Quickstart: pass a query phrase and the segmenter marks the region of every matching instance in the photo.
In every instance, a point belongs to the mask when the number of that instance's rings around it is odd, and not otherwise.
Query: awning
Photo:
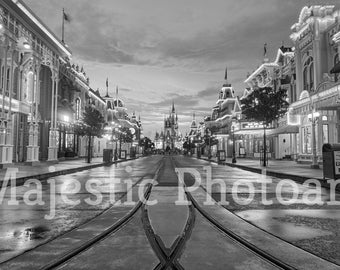
[[[299,126],[290,125],[286,125],[275,129],[268,132],[268,135],[271,136],[280,134],[284,134],[299,133]]]
[[[334,66],[330,71],[331,74],[338,73],[340,73],[340,62],[339,62],[334,65]]]
[[[242,129],[244,130],[240,129],[242,130],[238,130],[233,134],[237,135],[235,134],[242,135],[250,135],[259,136],[263,136],[263,129]],[[266,134],[268,134],[274,129],[266,129]]]

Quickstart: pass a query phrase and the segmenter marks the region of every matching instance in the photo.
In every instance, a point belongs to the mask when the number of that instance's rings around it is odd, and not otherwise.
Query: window
[[[310,57],[304,62],[303,75],[303,84],[304,90],[310,91],[313,89],[314,83],[314,72],[313,59],[314,58]]]
[[[323,124],[322,126],[323,142],[324,144],[329,142],[329,135],[328,128],[328,124]]]
[[[314,89],[314,72],[313,63],[312,61],[309,67],[309,80],[310,90]]]
[[[27,102],[33,102],[33,98],[34,84],[34,75],[32,71],[28,72],[26,82],[25,100]]]
[[[304,90],[308,90],[309,88],[309,87],[307,79],[307,67],[305,67],[303,71],[303,88]]]
[[[311,153],[312,148],[311,147],[311,127],[305,126],[307,127],[302,127],[302,136],[301,140],[302,146],[302,153],[307,154]]]
[[[76,101],[76,120],[79,120],[80,118],[81,104],[81,102],[79,98],[77,98]]]
[[[337,53],[334,58],[334,67],[339,61],[340,63],[339,54],[338,53]],[[335,72],[334,77],[335,82],[337,82],[339,78],[337,72],[336,74]]]

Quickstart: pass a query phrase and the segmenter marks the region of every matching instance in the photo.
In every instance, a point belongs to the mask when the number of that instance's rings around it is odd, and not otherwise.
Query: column
[[[6,162],[6,150],[5,146],[6,140],[6,128],[5,107],[6,85],[7,79],[6,81],[7,75],[7,67],[8,53],[9,47],[7,38],[5,38],[5,40],[2,45],[1,49],[3,53],[1,56],[4,69],[3,68],[4,72],[5,73],[1,74],[0,83],[2,99],[1,107],[0,128],[0,164],[5,164]]]
[[[300,95],[303,90],[303,86],[302,69],[302,65],[301,52],[299,48],[299,45],[296,41],[295,45],[296,51],[295,50],[296,70],[296,87],[295,92],[296,90],[296,97],[298,101],[300,96]]]
[[[38,144],[39,130],[38,106],[39,105],[38,100],[39,100],[38,96],[40,85],[39,80],[38,82],[40,70],[40,61],[39,63],[36,59],[32,61],[34,61],[33,80],[34,80],[32,92],[31,109],[31,117],[29,125],[29,144],[27,147],[27,162],[38,162],[39,160],[39,148]]]
[[[313,44],[313,51],[314,75],[314,89],[316,90],[318,86],[322,81],[322,77],[321,70],[322,65],[321,60],[322,62],[321,53],[321,49],[320,30],[319,21],[316,19],[314,23],[314,38],[312,42]]]
[[[11,48],[10,56],[11,54],[11,63],[9,77],[9,86],[8,93],[9,91],[8,104],[7,122],[6,131],[5,145],[6,149],[6,163],[12,163],[13,157],[13,131],[12,110],[12,97],[13,89],[14,83],[13,85],[14,77],[14,56],[15,50]]]
[[[52,70],[52,93],[51,120],[51,124],[50,129],[48,157],[48,161],[53,161],[53,162],[58,160],[58,155],[57,138],[58,134],[57,125],[57,109],[58,89],[58,80],[59,82],[58,74],[57,70]]]

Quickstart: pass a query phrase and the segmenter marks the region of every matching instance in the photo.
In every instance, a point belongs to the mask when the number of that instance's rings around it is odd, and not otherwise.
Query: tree
[[[91,145],[92,137],[102,137],[104,131],[103,127],[105,122],[103,115],[95,108],[88,106],[89,107],[85,107],[85,112],[84,112],[81,120],[75,127],[75,133],[79,135],[80,136],[88,136],[88,151],[87,162],[90,163],[91,161]]]
[[[120,136],[121,141],[125,143],[129,143],[133,142],[133,135],[130,129],[131,128],[126,127],[123,127],[120,129],[121,133],[121,138]]]
[[[277,120],[286,114],[289,104],[286,100],[287,96],[286,90],[282,88],[277,89],[277,90],[270,87],[265,87],[261,88],[256,88],[244,98],[240,100],[241,102],[242,113],[248,121],[262,122],[264,131],[263,140],[264,155],[263,156],[264,160],[263,162],[263,166],[266,166],[266,127],[274,121]]]
[[[144,153],[146,153],[148,149],[152,148],[152,145],[153,143],[150,138],[146,137],[145,137],[139,141],[139,145],[144,148]]]

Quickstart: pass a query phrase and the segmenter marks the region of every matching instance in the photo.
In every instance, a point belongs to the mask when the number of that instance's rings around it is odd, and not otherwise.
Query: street
[[[14,188],[19,205],[10,206],[10,201],[13,197],[13,189],[7,189],[0,209],[1,221],[0,228],[1,236],[0,269],[38,269],[51,264],[59,269],[95,269],[100,265],[102,269],[157,269],[167,265],[173,269],[197,269],[199,266],[208,269],[254,269],[277,269],[278,261],[300,269],[330,269],[339,269],[340,259],[338,252],[340,245],[339,233],[340,213],[339,205],[330,205],[330,191],[323,188],[317,194],[315,188],[291,182],[282,183],[282,179],[275,178],[190,157],[177,155],[155,155],[71,174],[55,177],[55,195],[51,191],[51,179],[42,182],[42,205],[26,205],[24,199],[38,203],[37,186],[32,183],[30,187],[20,186]],[[251,244],[252,248],[264,251],[276,259],[270,263],[264,254],[253,253],[231,240],[227,228],[231,234],[241,235],[246,245]],[[313,205],[306,205],[307,194]],[[55,214],[51,203],[55,197]],[[340,202],[339,193],[334,196]],[[140,197],[145,193],[146,201]],[[67,255],[66,260],[58,261]],[[277,193],[279,185],[282,191]]]

